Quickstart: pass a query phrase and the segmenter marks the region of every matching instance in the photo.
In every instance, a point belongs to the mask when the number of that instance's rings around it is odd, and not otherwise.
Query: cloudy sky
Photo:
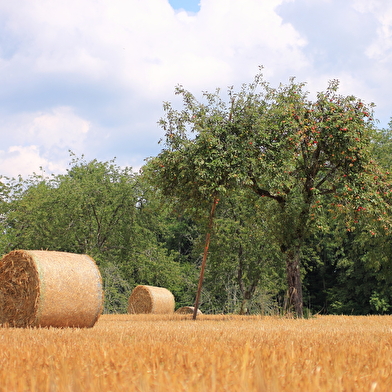
[[[158,143],[164,132],[156,124],[162,114],[162,102],[174,100],[174,86],[181,84],[196,95],[203,91],[251,82],[260,65],[264,66],[264,77],[274,86],[294,76],[307,84],[309,92],[323,91],[331,79],[340,79],[342,93],[355,95],[367,102],[375,102],[379,128],[386,127],[392,115],[392,1],[388,0],[66,0],[0,0],[0,176],[25,176],[44,168],[45,173],[64,173],[70,161],[69,150],[88,159],[109,160],[115,157],[118,165],[139,168],[147,157],[156,155],[160,150]]]

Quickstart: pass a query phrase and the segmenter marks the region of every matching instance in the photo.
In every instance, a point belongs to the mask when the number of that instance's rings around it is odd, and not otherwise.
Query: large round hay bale
[[[174,312],[175,302],[173,294],[166,288],[144,285],[136,286],[129,297],[128,306],[128,313],[135,314],[168,314]]]
[[[94,260],[89,256],[63,252],[30,250],[15,250],[2,257],[0,261],[0,325],[7,325],[17,327],[92,327],[99,317],[102,311],[103,303],[102,281],[100,273]]]
[[[175,313],[182,314],[193,314],[194,312],[194,307],[192,306],[183,306],[185,307],[181,307],[175,311]],[[200,309],[197,310],[197,315],[201,315],[202,313]]]

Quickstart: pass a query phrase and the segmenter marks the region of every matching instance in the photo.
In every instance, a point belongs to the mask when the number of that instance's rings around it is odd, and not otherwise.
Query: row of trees
[[[392,297],[387,288],[391,281],[391,180],[390,176],[391,130],[377,130],[372,117],[372,108],[353,96],[343,96],[338,93],[338,83],[334,81],[312,101],[302,85],[293,81],[274,89],[258,73],[254,82],[237,92],[230,88],[224,100],[220,91],[204,94],[200,101],[180,86],[175,90],[183,99],[183,108],[176,111],[169,102],[164,105],[165,117],[159,122],[166,133],[162,152],[148,161],[139,174],[110,162],[88,161],[73,156],[66,175],[33,175],[28,178],[3,181],[1,191],[1,228],[0,246],[3,254],[13,249],[46,249],[90,254],[97,262],[105,282],[105,312],[124,312],[132,289],[137,283],[168,287],[174,294],[178,306],[194,304],[200,269],[211,208],[216,205],[201,303],[202,311],[209,312],[271,313],[293,312],[301,318],[306,312],[365,314],[389,312],[392,305]]]
[[[113,162],[86,161],[82,158],[74,157],[66,175],[58,175],[48,178],[42,175],[34,175],[25,180],[21,178],[3,184],[1,210],[3,234],[0,238],[0,244],[3,255],[14,249],[35,249],[54,250],[89,254],[96,260],[103,276],[106,300],[105,311],[125,312],[132,287],[138,284],[148,284],[169,287],[181,298],[187,299],[182,291],[187,289],[185,283],[182,279],[181,268],[177,255],[166,248],[166,242],[169,246],[170,238],[166,238],[168,229],[162,222],[165,212],[157,213],[158,206],[152,201],[147,204],[147,191],[143,187],[142,180],[128,168],[121,168]]]

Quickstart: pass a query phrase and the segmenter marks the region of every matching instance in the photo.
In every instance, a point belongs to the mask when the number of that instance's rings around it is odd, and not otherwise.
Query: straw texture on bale
[[[175,302],[173,294],[166,288],[144,285],[140,285],[135,287],[130,296],[128,302],[128,313],[135,314],[165,314],[174,313]]]
[[[193,314],[194,312],[194,307],[192,306],[185,306],[176,310],[175,313],[182,314]],[[197,311],[197,315],[201,315],[202,313],[199,308]]]
[[[102,312],[103,302],[102,280],[100,273],[94,260],[89,256],[63,252],[31,250],[15,250],[2,257],[0,261],[0,325],[18,327],[93,327]]]

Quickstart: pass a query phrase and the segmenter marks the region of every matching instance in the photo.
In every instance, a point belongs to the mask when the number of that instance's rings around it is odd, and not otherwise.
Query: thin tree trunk
[[[289,250],[286,255],[286,269],[288,285],[288,302],[289,308],[293,307],[297,317],[302,318],[303,316],[303,302],[302,285],[300,269],[299,254],[298,250]]]
[[[197,293],[195,303],[194,305],[193,320],[196,320],[200,299],[203,280],[207,257],[209,248],[210,240],[215,212],[216,206],[218,203],[219,198],[215,198],[212,205],[209,218],[209,223],[207,232],[206,236],[205,245],[202,263],[201,267],[199,280]]]

